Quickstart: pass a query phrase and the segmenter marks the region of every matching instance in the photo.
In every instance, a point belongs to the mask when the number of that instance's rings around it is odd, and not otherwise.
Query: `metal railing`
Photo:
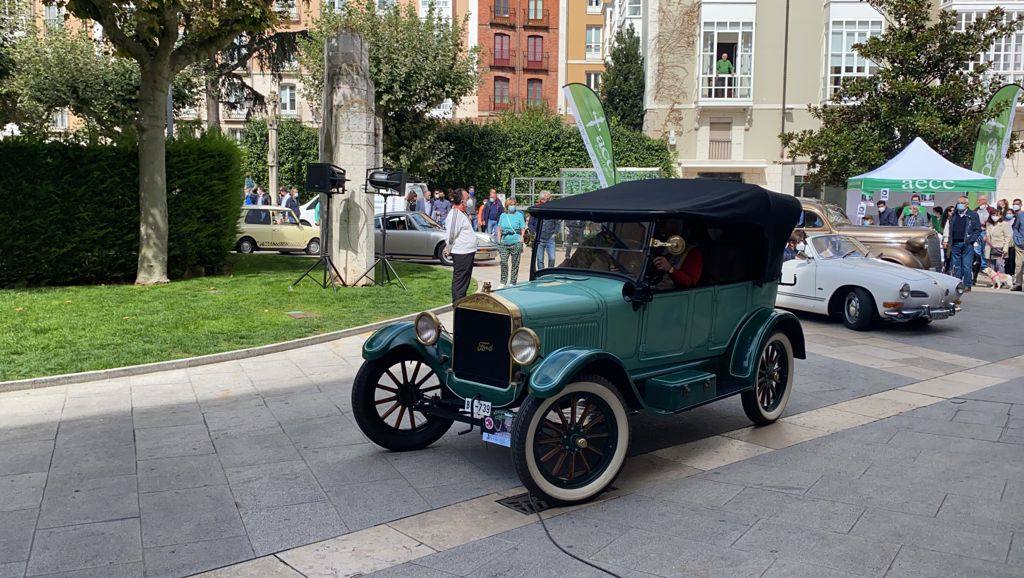
[[[492,107],[492,111],[503,111],[512,110],[515,108],[516,100],[510,96],[504,95],[492,95],[491,101]]]
[[[730,160],[731,158],[732,141],[727,139],[709,139],[709,152],[708,156],[709,160]]]
[[[545,52],[528,52],[523,55],[523,70],[549,70],[549,53]]]
[[[546,28],[550,26],[550,21],[549,10],[545,9],[538,10],[531,8],[523,9],[523,27],[535,27]]]
[[[725,99],[750,100],[752,95],[751,88],[752,75],[748,74],[742,75],[732,74],[726,75],[706,74],[700,76],[701,90],[701,98],[708,99]]]
[[[512,50],[499,51],[497,50],[492,50],[490,54],[490,67],[507,68],[515,67],[516,51]]]
[[[496,7],[492,6],[490,10],[490,24],[494,25],[515,26],[516,22],[516,11],[506,6],[500,7]]]

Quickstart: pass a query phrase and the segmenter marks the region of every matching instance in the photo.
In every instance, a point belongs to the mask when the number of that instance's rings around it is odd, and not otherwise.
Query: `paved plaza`
[[[506,449],[481,443],[478,432],[462,436],[459,424],[430,449],[391,454],[368,442],[351,419],[349,395],[365,334],[322,344],[256,358],[120,379],[0,394],[0,576],[181,576],[216,569],[216,576],[322,576],[379,573],[383,576],[584,576],[601,574],[555,549],[534,517],[495,504],[496,499],[521,491]],[[1018,294],[977,292],[967,296],[964,314],[920,332],[895,326],[858,334],[818,318],[803,317],[809,359],[797,362],[795,387],[785,419],[767,428],[751,429],[736,398],[666,419],[636,419],[631,456],[612,492],[582,507],[544,512],[552,536],[570,551],[620,575],[834,576],[859,575],[1024,575],[1024,332],[1010,320],[1024,314],[1024,301]]]

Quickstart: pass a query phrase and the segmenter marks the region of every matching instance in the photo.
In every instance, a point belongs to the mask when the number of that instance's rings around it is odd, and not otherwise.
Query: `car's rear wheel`
[[[236,245],[236,252],[244,254],[251,254],[258,248],[255,242],[252,238],[248,237],[244,237],[238,241]]]
[[[434,372],[414,351],[399,349],[382,358],[364,362],[353,383],[352,396],[352,410],[356,423],[367,437],[376,444],[393,451],[407,451],[425,448],[443,436],[453,424],[453,420],[425,414],[415,408],[415,404],[424,398],[442,395],[445,387]]]
[[[567,386],[558,394],[549,398],[528,397],[518,410],[513,426],[511,437],[513,463],[522,482],[531,493],[555,506],[583,502],[594,498],[610,485],[622,469],[630,440],[630,432],[625,403],[618,391],[601,376],[588,375]]]
[[[312,238],[309,242],[305,250],[307,255],[319,255],[321,252],[321,244],[319,238]]]
[[[444,250],[444,243],[439,243],[435,250],[435,257],[442,265],[447,266],[453,266],[453,258],[449,255],[445,255]]]
[[[843,298],[841,314],[844,324],[849,328],[858,331],[864,331],[870,328],[876,315],[876,309],[873,297],[867,290],[859,287],[849,288]]]
[[[794,358],[792,345],[788,337],[783,332],[775,332],[763,345],[757,364],[754,388],[741,394],[742,403],[746,416],[757,425],[767,425],[776,421],[783,413],[788,403],[792,387]]]

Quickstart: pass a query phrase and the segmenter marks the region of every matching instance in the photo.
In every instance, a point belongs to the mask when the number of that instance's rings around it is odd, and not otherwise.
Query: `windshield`
[[[573,220],[561,222],[553,221],[555,229],[560,225],[565,238],[566,253],[563,259],[561,254],[554,260],[555,264],[544,269],[548,271],[560,269],[568,269],[615,273],[634,279],[638,279],[644,268],[646,252],[645,248],[650,222],[598,222]],[[548,230],[546,222],[541,222],[542,237],[546,236]]]
[[[851,225],[850,221],[843,210],[838,206],[831,204],[825,204],[824,209],[827,217],[833,226],[840,226]]]
[[[814,248],[815,252],[823,259],[838,259],[857,256],[862,257],[866,257],[868,253],[867,249],[858,241],[851,237],[836,235],[828,235],[824,236],[818,236],[811,239],[811,244]]]
[[[443,226],[442,226],[424,213],[415,212],[408,215],[419,229],[434,229],[443,230]]]

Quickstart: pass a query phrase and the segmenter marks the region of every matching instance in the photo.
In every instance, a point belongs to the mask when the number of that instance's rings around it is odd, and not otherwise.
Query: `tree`
[[[298,187],[302,195],[303,201],[307,200],[304,190],[306,164],[319,162],[318,149],[318,130],[295,119],[285,119],[278,122],[278,178],[281,186]],[[242,150],[242,168],[244,173],[254,175],[268,175],[268,132],[266,118],[250,119],[245,126],[245,135],[241,144]]]
[[[606,62],[605,70],[600,88],[600,95],[606,114],[626,127],[637,131],[642,130],[645,110],[644,103],[645,80],[642,55],[640,49],[640,40],[632,25],[620,29],[616,34],[609,58]]]
[[[432,2],[423,18],[416,14],[415,3],[395,4],[380,12],[373,0],[347,3],[339,12],[325,10],[306,38],[300,40],[299,60],[304,70],[303,80],[307,100],[312,103],[321,102],[324,84],[324,48],[326,40],[343,28],[353,29],[369,42],[370,74],[376,89],[376,114],[382,121],[385,158],[389,165],[404,167],[413,173],[426,174],[439,168],[450,153],[436,138],[437,122],[429,117],[429,111],[449,99],[456,105],[476,88],[475,51],[465,49],[466,18],[460,21],[446,19],[436,12]]]
[[[1015,31],[1021,23],[1020,19],[1004,20],[1004,10],[995,8],[960,32],[956,13],[944,9],[933,18],[931,0],[870,0],[870,4],[887,16],[888,21],[883,33],[853,47],[861,56],[877,64],[877,72],[870,76],[847,79],[825,105],[809,107],[810,114],[821,122],[821,128],[781,134],[780,138],[790,155],[809,158],[809,179],[814,186],[845,185],[849,177],[873,169],[887,161],[918,136],[952,162],[966,167],[971,162],[978,128],[993,116],[985,107],[989,98],[1001,86],[1002,78],[989,74],[990,62],[977,62],[980,55],[999,39]],[[1010,153],[1017,151],[1016,137],[1011,144]]]
[[[137,61],[140,72],[136,124],[138,136],[140,213],[140,242],[136,284],[167,283],[168,226],[165,152],[166,101],[172,79],[187,67],[210,58],[242,33],[259,33],[271,27],[278,20],[270,0],[231,0],[223,3],[200,0],[65,0],[68,10],[78,18],[92,20],[101,25],[108,40],[118,51]]]
[[[114,141],[133,141],[140,80],[139,67],[135,61],[112,53],[108,47],[89,39],[82,30],[73,31],[61,27],[49,29],[42,35],[32,28],[15,41],[10,51],[11,73],[0,91],[10,96],[14,103],[12,115],[23,134],[46,135],[53,112],[66,108],[85,122],[83,133],[92,140],[99,136]],[[178,112],[195,105],[198,88],[197,76],[189,69],[174,77],[174,107]]]

